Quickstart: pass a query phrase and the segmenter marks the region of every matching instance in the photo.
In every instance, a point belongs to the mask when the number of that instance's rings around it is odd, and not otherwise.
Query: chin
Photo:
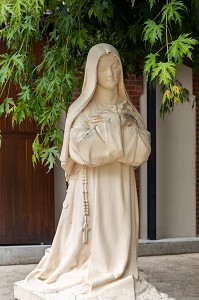
[[[107,83],[105,85],[104,83],[104,88],[109,89],[115,88],[116,87],[118,83],[114,81],[110,83],[105,82]]]

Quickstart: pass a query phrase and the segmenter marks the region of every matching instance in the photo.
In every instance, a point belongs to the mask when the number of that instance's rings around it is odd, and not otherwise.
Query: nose
[[[107,73],[108,77],[113,77],[114,75],[114,73],[111,67],[110,66],[107,70]]]

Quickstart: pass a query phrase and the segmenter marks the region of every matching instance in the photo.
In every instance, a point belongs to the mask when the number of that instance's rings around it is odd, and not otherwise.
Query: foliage
[[[187,8],[182,1],[172,0],[171,1],[167,0],[165,4],[154,18],[154,20],[147,20],[143,31],[144,35],[143,40],[151,46],[152,52],[145,59],[144,71],[147,76],[147,80],[151,83],[157,80],[162,88],[163,92],[162,104],[160,112],[163,115],[173,110],[175,104],[182,103],[185,101],[189,101],[189,93],[180,83],[176,84],[175,75],[176,77],[176,66],[179,64],[183,64],[185,58],[192,60],[192,51],[198,43],[197,39],[193,38],[190,33],[182,33],[177,30],[175,25],[177,25],[181,32],[182,29],[182,22],[183,18],[187,12]],[[155,2],[149,1],[151,9],[155,6]],[[159,45],[157,45],[157,41],[159,41]],[[162,36],[164,31],[164,37]]]
[[[38,125],[38,133],[33,144],[33,165],[40,160],[51,168],[59,156],[63,133],[58,125],[62,111],[66,111],[73,97],[73,92],[80,87],[82,81],[77,79],[77,73],[81,73],[84,65],[87,52],[92,45],[101,42],[107,42],[113,44],[120,52],[125,72],[142,73],[143,67],[149,83],[153,84],[158,79],[164,93],[161,111],[163,114],[170,111],[176,103],[188,100],[188,93],[175,79],[175,68],[177,64],[182,64],[185,57],[193,59],[195,67],[199,66],[199,57],[196,38],[199,30],[198,21],[199,11],[198,0],[193,0],[188,2],[173,0],[139,0],[134,1],[126,0],[67,0],[63,1],[57,0],[0,0],[0,39],[6,43],[7,53],[0,54],[0,96],[6,95],[0,106],[0,116],[11,116],[13,126],[20,124],[27,118]],[[13,97],[11,90],[11,84],[16,85],[17,95]],[[40,60],[35,54],[35,49],[41,53]],[[192,18],[187,18],[187,13],[192,14]]]

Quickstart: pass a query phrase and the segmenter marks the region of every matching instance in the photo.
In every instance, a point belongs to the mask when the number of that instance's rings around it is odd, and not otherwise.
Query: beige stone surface
[[[147,273],[149,282],[153,284],[160,290],[169,294],[174,297],[178,300],[199,300],[199,253],[194,254],[173,255],[165,256],[159,256],[143,257],[139,258],[139,267],[143,269]],[[26,277],[27,274],[35,268],[35,265],[17,265],[13,266],[0,266],[0,300],[14,300],[13,293],[13,286],[14,282],[22,280]]]
[[[121,62],[118,52],[113,46],[101,43],[92,47],[89,52],[86,63],[83,87],[80,96],[71,105],[68,111],[65,126],[64,140],[60,159],[69,184],[58,227],[50,250],[46,252],[36,269],[27,276],[28,289],[43,293],[46,298],[48,294],[59,293],[67,297],[75,295],[82,295],[81,299],[99,296],[104,299],[133,300],[134,294],[139,295],[147,290],[151,294],[147,283],[142,282],[142,289],[138,279],[137,258],[138,226],[139,215],[134,168],[139,166],[146,162],[150,153],[150,136],[139,113],[131,102],[124,85]],[[163,296],[156,292],[158,296],[154,299],[158,300]],[[134,280],[139,282],[138,286],[134,288]]]

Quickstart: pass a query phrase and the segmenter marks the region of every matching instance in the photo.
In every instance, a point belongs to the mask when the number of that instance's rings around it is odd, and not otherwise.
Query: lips
[[[115,82],[116,80],[116,78],[111,78],[113,79],[107,79],[107,82]]]

